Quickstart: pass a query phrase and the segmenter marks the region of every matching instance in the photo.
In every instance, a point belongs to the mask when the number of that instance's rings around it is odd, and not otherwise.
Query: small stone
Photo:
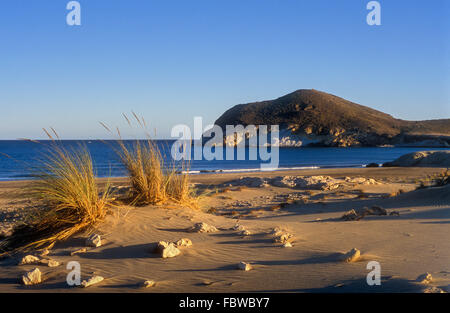
[[[102,245],[101,236],[97,234],[93,234],[87,238],[86,241],[86,245],[90,247],[100,247]]]
[[[188,247],[192,246],[192,241],[189,239],[187,238],[183,238],[181,239],[176,242],[176,246],[179,247]]]
[[[353,209],[351,210],[346,212],[341,218],[346,221],[352,221],[360,219],[360,215],[356,213],[357,212]]]
[[[251,232],[247,230],[244,230],[239,233],[243,236],[247,236],[251,235]]]
[[[400,213],[397,211],[392,211],[388,214],[391,216],[400,216]]]
[[[428,284],[432,282],[433,280],[432,275],[429,273],[424,273],[426,274],[422,274],[417,277],[416,281],[423,284]]]
[[[98,283],[104,280],[105,279],[101,276],[95,275],[97,276],[93,276],[86,281],[87,280],[83,280],[81,283],[81,287],[86,288],[93,285]]]
[[[192,228],[191,226],[190,230],[191,232],[206,233],[218,232],[217,228],[211,225],[209,225],[203,222],[195,224]]]
[[[40,268],[35,268],[35,269],[29,272],[22,276],[22,283],[25,285],[33,285],[38,284],[42,282],[42,274],[39,269]]]
[[[252,268],[251,264],[244,262],[240,262],[238,265],[238,269],[246,271],[250,271]]]
[[[237,231],[241,231],[245,230],[245,227],[239,224],[237,224],[233,226],[232,229],[233,230]]]
[[[292,247],[292,244],[290,242],[286,242],[283,246],[284,248],[288,248]]]
[[[156,248],[156,252],[160,254],[162,258],[171,258],[179,255],[181,252],[173,243],[169,243],[164,241],[160,241],[157,246]]]
[[[82,248],[80,249],[79,249],[70,253],[71,256],[82,253],[86,253],[87,251],[87,249],[86,248]]]
[[[293,235],[289,233],[283,233],[274,238],[274,242],[276,243],[280,243],[284,244],[291,241],[293,239]]]
[[[360,250],[353,248],[353,249],[346,253],[342,256],[342,260],[349,263],[354,262],[360,259]]]
[[[60,262],[50,259],[41,259],[39,263],[43,265],[47,265],[49,267],[56,267],[60,265]]]
[[[28,255],[24,257],[23,257],[19,263],[19,265],[36,264],[40,262],[40,260],[39,258],[32,255]]]
[[[151,280],[147,280],[142,283],[142,287],[146,288],[153,287],[156,285],[155,281]]]

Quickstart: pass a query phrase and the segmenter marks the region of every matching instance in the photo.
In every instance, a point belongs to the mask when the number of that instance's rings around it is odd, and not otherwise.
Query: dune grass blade
[[[4,251],[25,251],[30,249],[53,246],[57,241],[61,241],[86,228],[93,225],[104,218],[110,205],[109,186],[107,185],[101,196],[96,184],[92,161],[89,153],[84,146],[78,149],[68,150],[62,147],[60,143],[53,142],[39,169],[32,176],[37,179],[31,183],[28,190],[29,196],[42,208],[38,217],[30,224],[16,228],[12,236],[8,237],[0,243],[0,249]]]

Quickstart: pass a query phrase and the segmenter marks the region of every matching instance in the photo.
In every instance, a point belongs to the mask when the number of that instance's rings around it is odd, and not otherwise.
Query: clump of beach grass
[[[47,152],[41,161],[39,167],[34,170],[32,175],[35,180],[31,182],[26,191],[28,196],[39,206],[39,214],[31,221],[15,229],[12,236],[8,237],[0,243],[0,250],[7,252],[27,251],[33,249],[53,247],[56,242],[65,240],[80,231],[88,229],[104,218],[111,205],[109,189],[109,183],[101,193],[96,184],[92,160],[87,148],[83,146],[71,149],[63,147],[59,139],[55,140],[53,136],[44,129],[51,140]],[[56,131],[52,131],[57,136]]]
[[[183,206],[187,206],[196,208],[198,205],[198,198],[191,186],[189,172],[189,164],[182,162],[180,166],[176,166],[174,162],[165,162],[162,152],[156,142],[150,138],[145,121],[133,112],[134,118],[142,129],[146,132],[147,139],[143,140],[134,140],[130,143],[123,139],[119,129],[117,129],[117,138],[118,147],[114,148],[122,163],[126,170],[131,186],[131,197],[128,202],[133,205],[160,205],[170,201],[175,202]],[[133,127],[129,118],[124,113],[123,115],[130,127]],[[112,134],[111,130],[106,124],[102,123],[100,124]]]

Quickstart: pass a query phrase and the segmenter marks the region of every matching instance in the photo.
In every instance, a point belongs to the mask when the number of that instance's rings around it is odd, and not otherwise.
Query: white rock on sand
[[[238,265],[238,269],[245,271],[250,271],[252,268],[251,264],[244,262],[240,262]]]
[[[156,285],[155,281],[151,280],[147,280],[143,282],[142,285],[143,288],[147,288],[154,287]]]
[[[178,256],[181,252],[174,244],[175,243],[169,243],[164,241],[160,241],[157,246],[156,248],[156,252],[160,254],[162,258],[170,258]]]
[[[93,234],[86,239],[86,244],[87,246],[97,248],[95,247],[100,247],[102,244],[101,236],[97,234]]]
[[[39,263],[43,265],[47,265],[49,267],[56,267],[60,265],[60,262],[56,261],[57,260],[47,259],[41,259]]]
[[[81,287],[84,288],[86,288],[93,285],[98,283],[104,280],[105,279],[101,276],[100,276],[97,275],[92,277],[87,280],[83,280],[81,283]]]
[[[40,258],[37,257],[32,255],[25,255],[27,256],[23,257],[19,263],[19,265],[36,264],[40,262]]]
[[[22,283],[25,285],[33,285],[38,284],[42,282],[42,274],[38,267],[36,268],[31,271],[27,272],[26,274],[22,276]]]
[[[333,178],[329,176],[305,176],[301,177],[289,176],[285,176],[281,177],[276,177],[271,180],[270,183],[275,186],[280,187],[297,188],[306,189],[327,190],[331,190],[336,189],[339,185],[340,181]]]
[[[341,259],[344,261],[349,263],[358,261],[359,260],[361,255],[360,250],[359,250],[355,248],[352,249],[346,253],[342,255]]]
[[[209,225],[203,222],[196,224],[188,230],[191,232],[206,233],[218,232],[217,228],[211,225]]]
[[[48,266],[49,267],[56,267],[60,265],[60,262],[50,259],[41,259],[32,255],[25,255],[27,256],[23,257],[19,263],[19,265],[39,264]]]
[[[179,247],[188,247],[192,246],[192,241],[189,239],[187,238],[183,238],[181,239],[176,242],[176,246]]]

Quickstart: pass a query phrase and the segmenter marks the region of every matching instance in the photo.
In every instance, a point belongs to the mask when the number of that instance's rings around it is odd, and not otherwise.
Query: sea
[[[395,159],[405,154],[417,151],[434,150],[449,150],[447,148],[399,147],[350,147],[344,148],[312,147],[289,148],[279,148],[279,164],[276,170],[312,169],[321,168],[364,167],[370,163],[381,164]],[[0,181],[23,180],[32,178],[33,172],[45,160],[46,156],[54,143],[48,141],[0,140]],[[118,177],[125,176],[125,170],[116,154],[117,142],[113,141],[93,140],[61,140],[56,143],[69,150],[86,147],[90,153],[93,161],[96,177]],[[192,174],[240,172],[257,171],[261,170],[261,163],[268,163],[259,159],[255,160],[249,160],[250,150],[256,148],[246,148],[246,160],[237,160],[237,156],[232,160],[226,160],[225,156],[222,160],[189,160],[189,170]],[[181,164],[174,161],[170,153],[174,140],[157,140],[156,143],[160,149],[166,165],[176,164],[182,170]],[[131,140],[128,144],[132,144]]]

